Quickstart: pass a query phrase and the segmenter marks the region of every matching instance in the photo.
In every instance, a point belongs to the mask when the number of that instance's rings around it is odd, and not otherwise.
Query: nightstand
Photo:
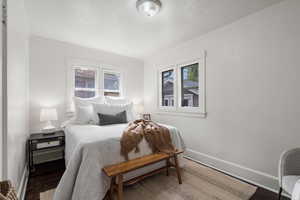
[[[58,160],[63,159],[64,159],[65,141],[65,136],[63,131],[55,131],[51,133],[41,133],[31,134],[29,139],[28,140],[28,152],[29,168],[30,172],[34,172],[35,170],[35,165]]]

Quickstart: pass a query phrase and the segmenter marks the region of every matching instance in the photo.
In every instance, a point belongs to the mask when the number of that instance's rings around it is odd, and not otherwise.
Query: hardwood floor
[[[43,164],[40,165],[36,167],[36,171],[33,173],[31,173],[28,181],[26,193],[26,200],[40,200],[40,193],[57,187],[58,184],[62,175],[63,175],[65,168],[64,160],[60,160],[60,161],[51,162]]]
[[[64,165],[64,161],[58,161],[50,163],[40,165],[36,168],[36,172],[31,174],[28,182],[26,196],[26,200],[39,200],[40,198],[39,196],[41,192],[43,192],[51,189],[56,187],[57,186],[62,175],[65,169]],[[250,200],[276,200],[278,199],[277,194],[269,191],[265,189],[258,187],[256,193],[252,196]],[[288,198],[282,197],[281,200],[288,200]]]
[[[269,191],[265,189],[258,187],[257,191],[256,192],[253,197],[252,196],[250,200],[278,200],[278,198],[277,194]],[[281,197],[281,200],[289,200],[289,199],[285,197]]]

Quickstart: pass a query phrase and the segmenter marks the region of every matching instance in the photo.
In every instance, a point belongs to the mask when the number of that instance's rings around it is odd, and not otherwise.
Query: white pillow
[[[111,97],[107,96],[105,98],[105,103],[115,105],[121,105],[130,104],[130,101],[124,98],[115,97]]]
[[[94,117],[94,113],[93,106],[91,105],[89,106],[78,106],[76,109],[76,114],[75,123],[80,124],[88,124],[93,123]]]
[[[94,112],[94,120],[98,125],[99,123],[99,118],[97,113],[105,114],[110,115],[114,115],[121,112],[126,111],[126,113],[127,121],[129,122],[134,120],[133,109],[133,104],[131,103],[129,104],[120,105],[104,104],[93,104]]]
[[[97,97],[84,99],[85,98],[82,98],[74,97],[75,113],[75,122],[81,124],[95,123],[98,121],[93,121],[94,119],[94,113],[92,104],[95,103],[101,103],[103,102],[103,98],[100,96]]]
[[[92,103],[99,103],[99,104],[104,102],[102,96],[97,96],[99,97],[87,98],[86,99],[82,98],[74,97],[73,100],[74,98],[75,109],[77,108],[75,107],[82,106],[80,107],[85,106],[92,106]]]

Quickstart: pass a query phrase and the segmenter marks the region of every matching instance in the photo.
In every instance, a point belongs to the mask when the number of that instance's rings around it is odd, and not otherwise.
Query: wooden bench
[[[118,200],[123,200],[123,185],[130,185],[135,183],[147,177],[165,170],[168,177],[169,173],[169,168],[175,166],[179,184],[182,184],[182,181],[178,161],[177,155],[184,152],[182,151],[176,151],[176,153],[172,155],[169,155],[165,153],[158,153],[145,156],[117,164],[112,165],[104,167],[103,170],[106,175],[112,178],[111,183],[110,189],[108,194],[111,200],[113,197],[113,193],[115,189],[117,193]],[[163,167],[143,175],[129,180],[125,182],[123,180],[123,174],[127,173],[140,168],[165,160],[167,165]],[[174,159],[174,164],[169,160],[172,158]]]

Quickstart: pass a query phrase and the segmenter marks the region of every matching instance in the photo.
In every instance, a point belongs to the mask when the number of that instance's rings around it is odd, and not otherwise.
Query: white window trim
[[[158,113],[161,114],[173,115],[186,116],[199,117],[203,117],[203,118],[207,116],[206,107],[206,53],[204,50],[200,58],[194,59],[188,60],[190,61],[178,62],[177,64],[171,65],[173,67],[162,68],[158,70],[158,109],[159,109]],[[182,67],[197,63],[199,63],[198,67],[199,67],[198,71],[199,75],[199,107],[182,107],[181,104],[181,67]],[[162,92],[161,83],[162,79],[161,72],[173,69],[175,73],[174,78],[174,88],[175,86],[174,95],[174,105],[175,106],[171,107],[161,106]]]
[[[176,66],[168,66],[170,67],[162,68],[158,71],[158,105],[158,106],[160,110],[169,111],[176,111],[177,99],[177,85],[177,71]],[[163,106],[162,103],[162,73],[170,70],[174,70],[174,106]]]
[[[79,67],[96,69],[97,70],[96,85],[97,91],[95,97],[97,97],[102,96],[104,99],[104,83],[103,74],[103,70],[111,71],[115,72],[120,73],[120,91],[121,89],[120,97],[122,97],[125,95],[123,81],[123,74],[119,69],[119,68],[115,66],[116,67],[99,62],[95,61],[95,62],[88,60],[72,58],[68,58],[65,62],[66,62],[67,71],[66,78],[67,81],[66,86],[67,91],[66,92],[66,113],[67,117],[72,117],[75,111],[74,108],[74,104],[73,100],[74,96],[74,86],[75,82],[74,78],[74,67],[79,66]],[[101,80],[102,84],[99,84]]]
[[[115,98],[121,98],[125,97],[123,95],[123,77],[122,72],[121,72],[117,70],[105,68],[103,68],[102,73],[102,87],[103,85],[102,92],[103,90],[102,94],[104,97],[105,92],[119,92],[120,95],[117,97]],[[105,73],[118,74],[119,76],[119,90],[105,90],[104,87],[104,75]]]

